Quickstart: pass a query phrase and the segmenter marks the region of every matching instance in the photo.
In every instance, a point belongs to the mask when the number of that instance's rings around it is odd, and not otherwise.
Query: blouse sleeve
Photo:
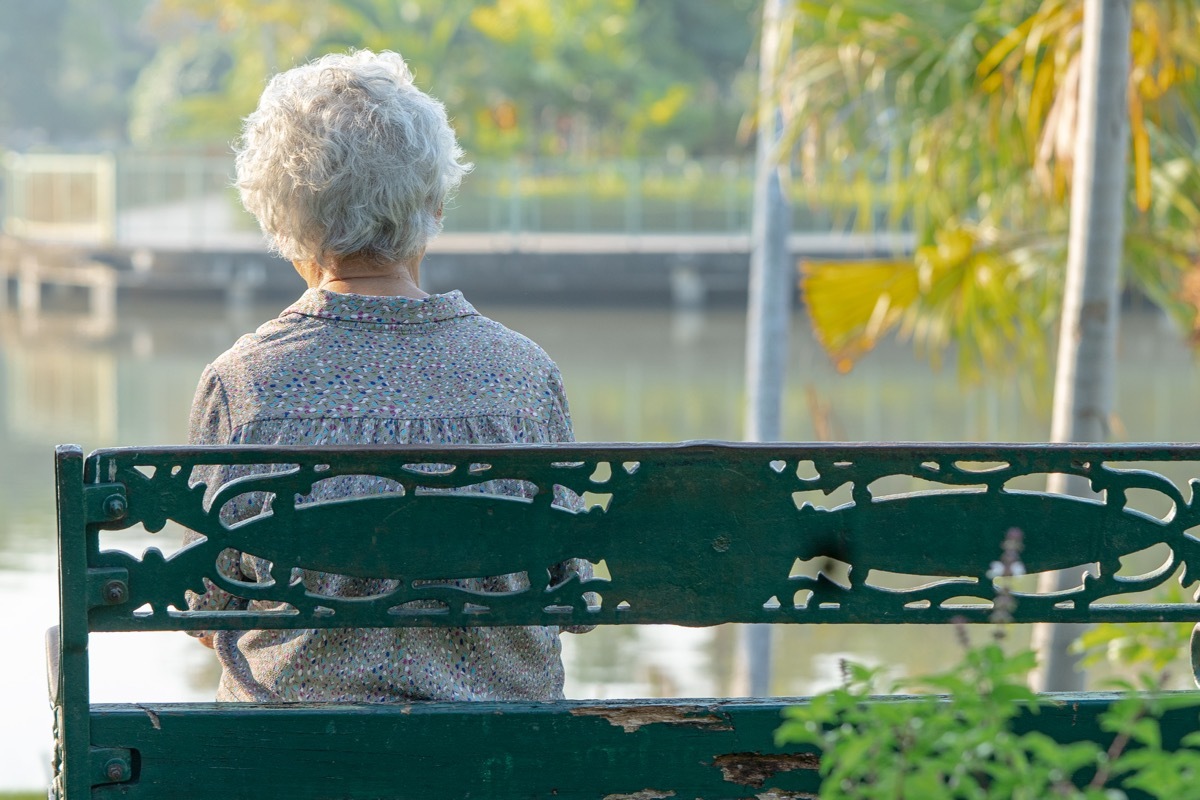
[[[231,443],[232,425],[227,396],[218,373],[209,365],[202,374],[191,409],[189,428],[189,445],[216,445]],[[245,609],[248,605],[246,600],[232,595],[216,586],[205,577],[204,582],[206,591],[202,594],[189,591],[187,595],[188,607],[194,611],[216,611],[228,609]],[[228,477],[220,466],[202,465],[197,467],[192,480],[206,485],[205,502],[211,502],[212,497]],[[238,581],[252,580],[241,571],[241,553],[227,548],[219,554],[215,568],[225,577]],[[183,538],[186,545],[203,538],[203,534],[187,529]],[[191,635],[202,636],[208,631],[193,631]]]
[[[549,420],[548,441],[556,443],[569,443],[575,440],[569,406],[561,375],[555,367],[548,382],[548,390],[551,395]]]

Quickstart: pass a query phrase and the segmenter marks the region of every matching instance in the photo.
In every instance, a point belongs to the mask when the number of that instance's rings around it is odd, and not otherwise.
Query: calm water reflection
[[[21,325],[10,311],[0,312],[0,512],[0,605],[8,609],[3,639],[14,651],[6,659],[1,704],[7,714],[0,739],[6,769],[0,771],[0,789],[38,786],[47,778],[50,722],[44,691],[42,634],[55,621],[54,532],[51,456],[53,444],[72,441],[87,447],[181,442],[195,381],[205,363],[282,304],[230,317],[219,305],[126,302],[115,330],[97,330],[66,311],[45,316],[37,326]],[[731,310],[689,316],[649,310],[557,310],[493,307],[476,297],[480,310],[527,334],[550,351],[563,370],[579,439],[595,441],[663,441],[739,437],[744,318]],[[797,319],[786,399],[786,439],[1035,441],[1046,438],[1048,412],[1021,402],[1019,381],[1010,376],[980,387],[964,388],[950,369],[935,372],[902,347],[885,347],[848,376],[836,375],[816,348],[801,319]],[[570,695],[581,697],[736,695],[744,685],[734,629],[628,628],[565,637]],[[1123,323],[1119,405],[1123,438],[1135,441],[1200,440],[1200,420],[1194,412],[1200,377],[1190,352],[1154,315],[1131,315]],[[955,648],[949,631],[922,631],[917,649],[912,629],[813,626],[779,630],[774,689],[779,694],[806,694],[836,682],[838,660],[844,656],[912,671],[938,668]],[[208,699],[217,679],[211,654],[179,634],[94,636],[93,698],[97,701]]]

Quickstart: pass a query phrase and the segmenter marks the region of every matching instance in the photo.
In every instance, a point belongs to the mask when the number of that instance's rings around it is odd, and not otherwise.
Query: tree
[[[164,0],[152,22],[163,44],[155,63],[144,75],[139,133],[144,140],[230,138],[238,118],[251,110],[265,79],[275,72],[327,52],[355,47],[398,50],[410,63],[419,84],[447,103],[460,136],[473,156],[632,154],[677,143],[692,153],[730,145],[742,106],[734,88],[752,37],[752,0],[740,0],[704,11],[686,0],[646,4],[628,0],[412,0],[333,0],[301,5],[276,0]],[[723,25],[692,42],[700,25]]]
[[[868,0],[799,3],[798,36],[806,36],[785,72],[791,136],[808,181],[848,184],[859,202],[858,225],[885,224],[912,228],[919,243],[913,256],[872,262],[808,265],[803,282],[817,336],[841,368],[848,369],[883,336],[898,332],[937,353],[950,342],[958,344],[960,369],[970,376],[984,365],[1021,364],[1040,380],[1061,292],[1078,82],[1083,0],[948,0],[934,4],[879,3]],[[1197,212],[1192,193],[1200,180],[1195,155],[1195,77],[1200,55],[1192,46],[1200,19],[1195,2],[1137,0],[1133,5],[1129,107],[1133,135],[1130,203],[1136,208],[1124,245],[1129,280],[1183,322],[1191,322],[1196,312],[1179,298],[1178,288],[1196,250]]]
[[[1051,440],[1057,442],[1092,442],[1108,440],[1114,406],[1116,346],[1119,305],[1119,278],[1124,227],[1127,143],[1129,132],[1125,78],[1129,72],[1130,0],[1087,0],[1084,9],[1075,139],[1067,268],[1056,366]],[[1079,625],[1036,625],[1033,640],[1043,659],[1035,676],[1039,690],[1082,691],[1084,678],[1068,649],[1081,632]],[[1085,478],[1055,473],[1047,481],[1050,490],[1082,497],[1095,496]],[[1083,576],[1070,572],[1043,575],[1038,588],[1048,592],[1072,588]]]
[[[746,400],[745,439],[749,441],[777,441],[781,438],[783,394],[793,293],[788,273],[788,206],[783,192],[777,153],[782,119],[775,104],[777,68],[790,46],[790,32],[784,0],[764,0],[759,61],[760,104],[758,109],[756,165],[746,331]],[[771,633],[769,624],[748,626],[745,635],[751,696],[769,695],[771,667]]]

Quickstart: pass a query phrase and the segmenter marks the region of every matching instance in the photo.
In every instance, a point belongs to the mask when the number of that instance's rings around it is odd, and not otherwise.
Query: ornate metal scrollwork
[[[1011,527],[1023,531],[1022,565],[1030,573],[1088,564],[1099,565],[1075,590],[1047,596],[1017,586],[1016,621],[1200,620],[1200,604],[1167,606],[1118,601],[1179,576],[1188,585],[1200,576],[1200,542],[1188,532],[1200,522],[1195,489],[1166,477],[1200,461],[1200,449],[1190,446],[902,445],[690,445],[630,445],[427,448],[182,448],[100,450],[88,458],[88,481],[124,484],[128,505],[123,519],[90,523],[92,568],[129,571],[127,602],[92,609],[94,629],[550,624],[569,625],[622,622],[909,622],[986,621],[997,588],[992,566]],[[138,525],[157,531],[171,519],[203,537],[167,558],[153,548],[139,555],[97,547],[99,529]],[[247,610],[188,612],[184,593],[202,592],[209,583],[250,602]],[[1030,489],[1028,484],[1056,471],[1087,479],[1098,497],[1083,500]],[[220,555],[231,549],[270,565],[262,580],[236,580],[215,568]],[[1162,563],[1139,575],[1120,575],[1123,558],[1155,547],[1166,553]],[[321,576],[350,577],[371,588],[355,595],[323,592]],[[1133,491],[1157,493],[1169,511],[1158,515],[1132,507]],[[581,577],[562,568],[575,559],[605,565],[607,577]],[[904,480],[917,491],[885,495],[877,486]],[[194,481],[197,476],[238,475],[211,487]],[[822,499],[841,490],[848,502],[825,508]],[[1126,468],[1134,463],[1162,463],[1163,472]],[[893,587],[871,577],[883,573],[905,579]],[[239,505],[256,513],[232,515],[227,510]],[[796,562],[819,567],[796,575]]]

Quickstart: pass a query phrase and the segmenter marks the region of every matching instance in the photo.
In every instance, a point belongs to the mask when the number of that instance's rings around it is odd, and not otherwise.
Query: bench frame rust
[[[1187,532],[1200,526],[1200,447],[1192,445],[754,444],[695,442],[669,445],[119,448],[91,453],[67,444],[56,451],[60,571],[60,634],[48,642],[57,745],[55,789],[64,797],[286,796],[296,798],[585,797],[608,798],[815,798],[819,753],[773,742],[782,709],[803,698],[390,704],[90,704],[87,641],[91,632],[327,627],[773,623],[812,624],[988,622],[996,589],[991,568],[1011,527],[1023,530],[1023,565],[1031,572],[1098,563],[1080,587],[1052,596],[1018,592],[1014,622],[1200,621],[1200,603],[1143,603],[1135,596],[1177,577],[1188,584],[1200,576],[1200,540]],[[1065,741],[1108,738],[1095,721],[1115,699],[1113,694],[1053,695],[1019,722]],[[100,532],[140,525],[152,533],[172,520],[207,537],[170,555],[101,549]],[[290,577],[300,568],[395,580],[395,590],[367,601],[317,596]],[[273,563],[271,584],[237,585],[214,571],[215,555],[230,546]],[[324,481],[350,475],[375,475],[396,491],[336,502],[309,502]],[[188,612],[183,591],[200,587],[204,578],[254,601],[248,610]],[[529,575],[528,591],[490,594],[429,580],[514,573]],[[1054,471],[1073,475],[1098,494],[1093,500],[1050,495],[1036,489]],[[573,557],[604,565],[608,577],[551,582],[551,567]],[[1167,553],[1162,564],[1140,575],[1120,575],[1121,558],[1152,548]],[[230,525],[220,508],[246,498],[270,502],[272,512]],[[1168,747],[1195,728],[1195,712],[1179,710],[1163,719]],[[899,589],[872,578],[882,572],[925,576],[923,585]],[[1165,514],[1139,507],[1156,494]]]

